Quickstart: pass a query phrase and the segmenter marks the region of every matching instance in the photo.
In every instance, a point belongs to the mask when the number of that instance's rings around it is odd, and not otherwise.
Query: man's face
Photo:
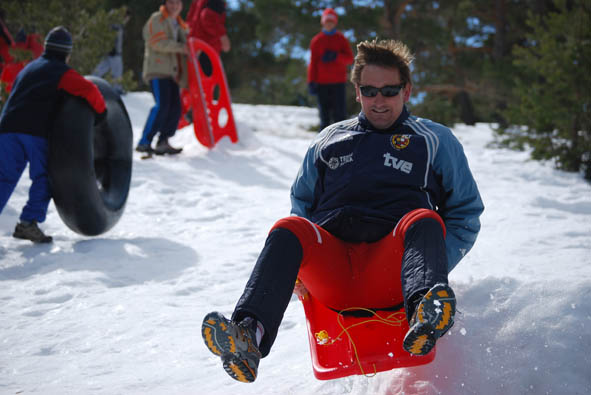
[[[183,5],[182,0],[166,0],[165,7],[167,11],[171,17],[175,18],[179,16],[182,10]]]
[[[390,68],[374,65],[367,65],[362,70],[359,84],[356,87],[356,99],[361,105],[362,109],[368,120],[376,129],[386,129],[393,125],[400,115],[402,111],[404,104],[409,100],[412,89],[412,85],[408,82],[396,96],[390,97],[386,97],[379,93],[374,97],[368,97],[361,95],[360,86],[372,86],[378,88],[386,86],[401,84],[401,80],[399,70],[395,68]]]

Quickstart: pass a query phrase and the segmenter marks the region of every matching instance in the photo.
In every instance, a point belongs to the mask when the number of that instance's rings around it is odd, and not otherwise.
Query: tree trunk
[[[470,125],[475,125],[477,120],[475,114],[474,109],[469,93],[462,89],[453,99],[454,104],[460,107],[460,117],[463,123]]]
[[[404,12],[407,5],[413,1],[411,0],[405,0],[401,1],[397,0],[393,0],[389,1],[384,1],[384,14],[383,19],[384,31],[390,32],[390,38],[396,39],[400,39],[401,34],[401,22],[400,24],[401,17]]]
[[[495,0],[495,28],[496,32],[494,37],[493,58],[496,61],[500,61],[503,57],[505,53],[505,48],[506,46],[505,41],[506,11],[505,4],[505,0]]]

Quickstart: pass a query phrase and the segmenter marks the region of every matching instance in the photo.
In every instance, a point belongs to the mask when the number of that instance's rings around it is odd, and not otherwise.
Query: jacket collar
[[[373,126],[367,118],[363,111],[360,112],[358,116],[358,120],[363,129],[367,131],[388,132],[393,131],[401,126],[404,121],[408,118],[410,114],[405,105],[404,105],[401,113],[398,118],[393,125],[386,129],[378,129]]]
[[[159,9],[159,10],[163,17],[163,19],[167,19],[170,16],[164,5],[161,5]],[[180,16],[179,15],[176,19],[179,24],[179,25],[183,30],[187,30],[188,29],[188,25],[184,22]]]

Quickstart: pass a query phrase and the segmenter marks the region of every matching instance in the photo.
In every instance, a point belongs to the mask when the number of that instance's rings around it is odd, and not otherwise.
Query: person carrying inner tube
[[[102,95],[96,86],[67,65],[73,45],[72,36],[64,26],[57,26],[46,35],[43,55],[29,63],[17,76],[14,85],[0,116],[0,214],[4,208],[28,162],[30,177],[32,181],[29,191],[29,198],[23,209],[13,234],[15,238],[26,239],[38,243],[52,242],[52,237],[45,235],[37,225],[45,220],[51,195],[47,168],[48,140],[55,116],[59,111],[62,95],[68,94],[84,98],[97,115],[97,122],[106,118],[106,105]]]
[[[424,355],[431,351],[437,341],[454,323],[456,300],[447,275],[473,246],[480,228],[480,217],[484,207],[461,144],[448,127],[410,114],[406,107],[412,88],[410,65],[413,57],[405,44],[393,40],[359,42],[351,77],[362,110],[357,118],[336,123],[325,128],[312,142],[291,188],[292,216],[280,219],[272,228],[230,320],[218,312],[208,313],[203,319],[202,334],[206,346],[222,359],[223,367],[232,378],[244,382],[255,381],[260,359],[269,354],[298,278],[297,293],[308,292],[325,305],[337,311],[352,308],[380,310],[404,308],[410,328],[403,341],[403,348],[412,355]]]
[[[143,29],[143,36],[145,43],[143,70],[143,80],[149,84],[155,100],[155,104],[150,111],[141,137],[135,151],[151,154],[155,153],[159,155],[180,153],[183,148],[175,148],[170,145],[168,140],[175,134],[181,114],[180,86],[186,88],[188,75],[186,69],[188,49],[186,45],[188,28],[180,16],[183,4],[181,0],[166,0],[159,10],[150,16]],[[155,149],[151,145],[152,141],[159,132],[159,137]]]

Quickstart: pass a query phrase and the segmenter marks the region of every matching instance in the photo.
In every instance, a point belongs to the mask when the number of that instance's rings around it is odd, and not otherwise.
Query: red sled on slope
[[[200,143],[209,148],[213,148],[218,141],[227,135],[234,144],[238,141],[237,133],[231,106],[231,100],[228,85],[221,61],[217,53],[210,45],[203,41],[195,38],[188,38],[189,53],[188,68],[188,76],[189,90],[183,90],[182,98],[183,115],[178,125],[179,129],[189,124],[191,120],[187,120],[186,115],[192,108],[192,119],[195,135]],[[211,69],[207,75],[200,65],[200,58],[205,53],[211,65]]]
[[[377,310],[377,311],[358,309],[338,312],[327,307],[307,292],[297,294],[305,310],[312,363],[315,377],[320,380],[329,380],[354,375],[363,375],[370,376],[376,373],[393,369],[427,364],[434,360],[436,353],[435,347],[430,353],[423,356],[412,355],[403,349],[403,339],[409,328],[404,308],[395,311]]]
[[[401,262],[404,251],[404,236],[409,228],[418,220],[428,218],[437,220],[445,231],[444,222],[434,210],[417,209],[408,213],[399,221],[390,238],[384,238],[385,244],[370,248],[364,243],[357,244],[355,249],[347,248],[348,262],[340,266],[337,260],[328,265],[310,258],[300,268],[294,290],[303,304],[306,320],[313,368],[316,379],[327,380],[353,375],[372,375],[378,372],[430,363],[436,356],[435,346],[428,354],[420,356],[410,354],[403,347],[404,338],[409,329],[403,304],[402,289],[389,284],[400,284]],[[385,306],[377,309],[370,309],[363,306]],[[318,259],[327,259],[319,252]],[[336,309],[327,306],[345,306]],[[316,238],[322,239],[317,232]]]

